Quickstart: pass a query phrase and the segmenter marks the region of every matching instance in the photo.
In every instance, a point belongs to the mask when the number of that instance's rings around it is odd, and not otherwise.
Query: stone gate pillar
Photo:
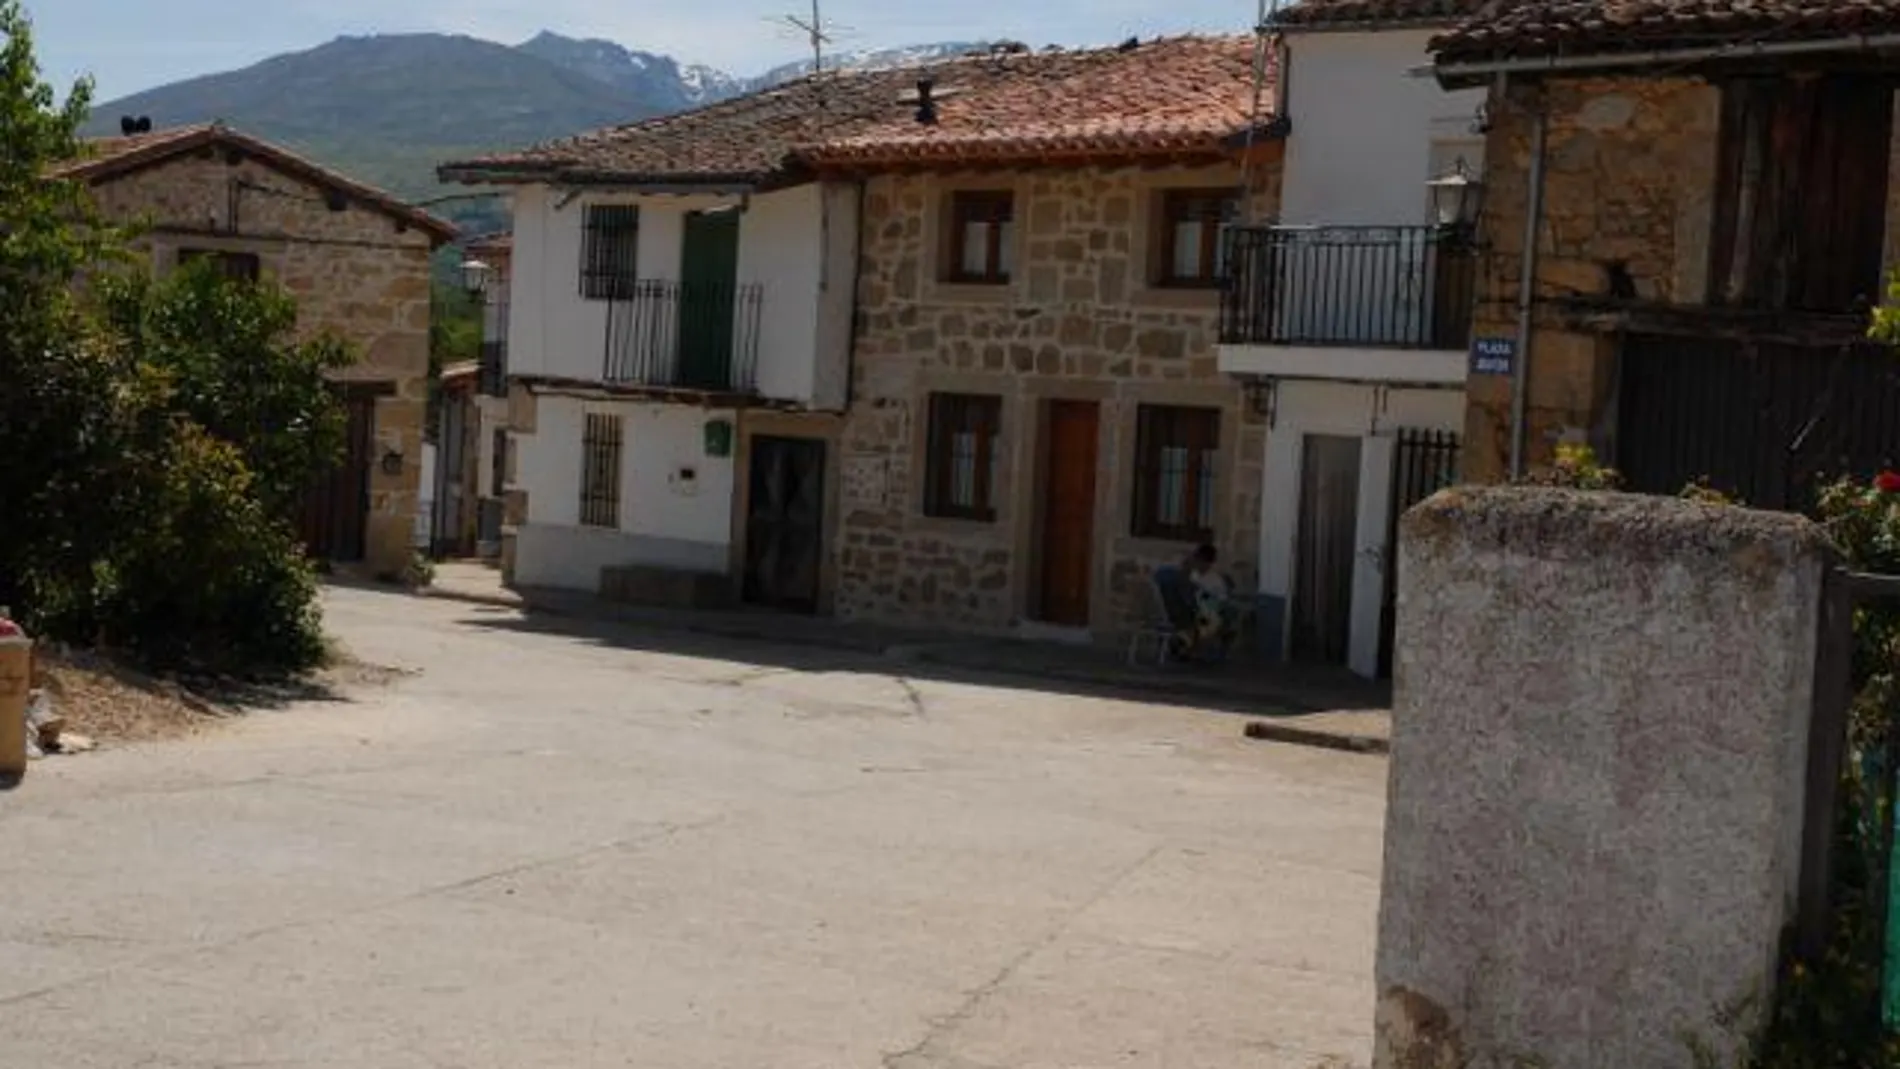
[[[1821,591],[1833,553],[1819,528],[1801,517],[1619,494],[1497,487],[1444,491],[1402,521],[1395,705],[1377,970],[1376,1065],[1381,1069],[1538,1065],[1550,1069],[1641,1069],[1687,1065],[1690,1037],[1726,1048],[1751,1031],[1771,992],[1782,934],[1793,920]]]

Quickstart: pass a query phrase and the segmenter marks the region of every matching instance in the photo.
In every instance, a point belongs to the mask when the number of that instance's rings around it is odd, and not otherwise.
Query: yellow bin
[[[31,681],[31,640],[22,635],[0,636],[0,783],[16,781],[25,775],[27,765],[25,717]]]

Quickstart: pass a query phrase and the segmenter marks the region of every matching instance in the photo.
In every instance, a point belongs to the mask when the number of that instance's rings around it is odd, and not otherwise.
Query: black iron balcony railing
[[[763,287],[757,284],[697,283],[640,279],[613,300],[608,310],[604,379],[609,383],[736,393],[755,391]]]
[[[1223,343],[1301,346],[1354,346],[1418,349],[1464,349],[1468,342],[1478,260],[1467,228],[1456,226],[1255,226],[1229,230],[1220,335]]]

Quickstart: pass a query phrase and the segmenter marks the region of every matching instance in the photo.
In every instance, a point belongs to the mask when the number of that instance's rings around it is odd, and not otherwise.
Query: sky
[[[793,29],[772,23],[773,16],[810,12],[810,0],[25,0],[45,74],[62,91],[82,74],[94,77],[98,102],[180,79],[242,67],[279,53],[309,49],[341,35],[427,31],[458,33],[514,44],[546,28],[569,36],[606,38],[633,49],[672,55],[684,63],[704,63],[739,74],[754,74],[802,55],[805,46]],[[1035,45],[1113,44],[1130,36],[1197,31],[1242,32],[1255,21],[1255,0],[822,0],[823,17],[833,28],[839,49],[876,48],[947,40],[1012,39]]]

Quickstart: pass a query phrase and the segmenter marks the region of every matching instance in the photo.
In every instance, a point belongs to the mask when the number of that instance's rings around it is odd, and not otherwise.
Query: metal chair
[[[1191,629],[1191,623],[1183,625],[1171,590],[1177,590],[1184,577],[1177,566],[1165,566],[1154,571],[1146,584],[1148,617],[1131,633],[1127,653],[1127,661],[1131,666],[1141,663],[1141,653],[1145,645],[1153,646],[1153,664],[1157,667],[1165,666],[1172,658],[1177,645]]]

